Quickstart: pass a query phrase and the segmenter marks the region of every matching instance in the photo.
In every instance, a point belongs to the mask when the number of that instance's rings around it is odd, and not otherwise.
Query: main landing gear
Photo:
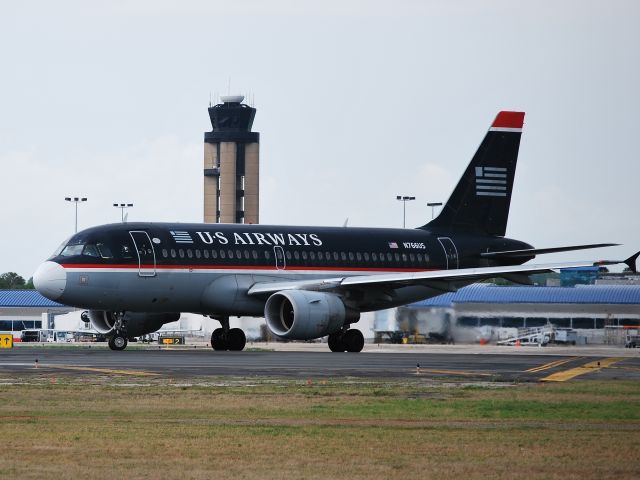
[[[212,317],[220,321],[222,327],[214,330],[211,336],[211,345],[214,350],[219,351],[223,351],[227,350],[234,351],[242,351],[246,344],[246,337],[242,329],[229,327],[229,317],[222,317],[218,318]]]
[[[126,323],[124,320],[124,312],[118,312],[114,314],[115,318],[114,327],[115,333],[109,337],[108,341],[109,349],[117,351],[121,351],[125,349],[128,343],[128,340],[126,334]]]
[[[360,330],[354,329],[348,329],[345,331],[340,331],[329,335],[328,340],[328,346],[332,352],[359,352],[363,349],[364,343],[364,338]]]

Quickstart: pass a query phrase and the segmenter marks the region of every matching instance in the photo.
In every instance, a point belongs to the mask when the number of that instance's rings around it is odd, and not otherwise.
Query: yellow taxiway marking
[[[606,368],[624,359],[622,358],[608,358],[600,360],[589,362],[582,366],[555,373],[540,380],[545,381],[563,382],[584,374],[596,372],[604,368]]]
[[[530,373],[534,373],[546,370],[562,365],[571,361],[579,359],[583,357],[570,357],[572,358],[558,360],[536,367],[531,368],[525,371]]]
[[[421,368],[417,368],[416,371],[417,374],[426,373],[444,374],[449,375],[477,376],[490,376],[493,374],[483,373],[469,372],[459,371],[441,370]]]
[[[131,370],[124,370],[101,368],[89,367],[85,367],[65,365],[61,365],[43,364],[40,368],[49,368],[90,372],[112,374],[128,375],[139,376],[159,376],[160,374],[151,372]]]

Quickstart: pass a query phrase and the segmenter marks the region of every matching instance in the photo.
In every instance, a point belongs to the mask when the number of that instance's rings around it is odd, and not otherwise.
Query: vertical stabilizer
[[[524,112],[500,111],[497,116],[459,182],[438,217],[421,228],[433,230],[444,229],[483,233],[499,236],[505,235],[518,154],[524,119]]]

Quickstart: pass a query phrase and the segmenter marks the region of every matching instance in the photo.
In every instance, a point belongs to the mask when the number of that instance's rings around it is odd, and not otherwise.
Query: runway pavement
[[[121,352],[113,352],[103,346],[33,346],[21,345],[17,348],[0,351],[0,382],[10,381],[12,377],[27,377],[33,375],[88,375],[167,378],[242,377],[303,379],[320,377],[393,378],[413,378],[417,376],[442,380],[473,381],[556,381],[605,379],[610,378],[640,380],[640,352],[617,349],[603,349],[601,354],[581,355],[580,349],[573,349],[574,354],[565,353],[554,355],[548,350],[485,352],[460,352],[459,346],[435,349],[414,349],[402,352],[391,350],[383,354],[373,351],[358,353],[334,353],[303,345],[292,351],[272,351],[216,352],[206,348],[181,348],[167,349],[155,347],[131,348]]]

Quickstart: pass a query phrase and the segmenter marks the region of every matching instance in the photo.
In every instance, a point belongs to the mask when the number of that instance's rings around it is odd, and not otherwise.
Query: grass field
[[[190,479],[232,478],[236,479],[305,478],[395,479],[428,478],[554,478],[571,479],[640,478],[640,383],[611,381],[600,382],[580,381],[558,384],[490,385],[434,384],[420,378],[415,381],[265,381],[220,379],[220,383],[178,385],[166,379],[133,386],[131,378],[87,377],[48,377],[0,387],[0,478],[167,478]]]

